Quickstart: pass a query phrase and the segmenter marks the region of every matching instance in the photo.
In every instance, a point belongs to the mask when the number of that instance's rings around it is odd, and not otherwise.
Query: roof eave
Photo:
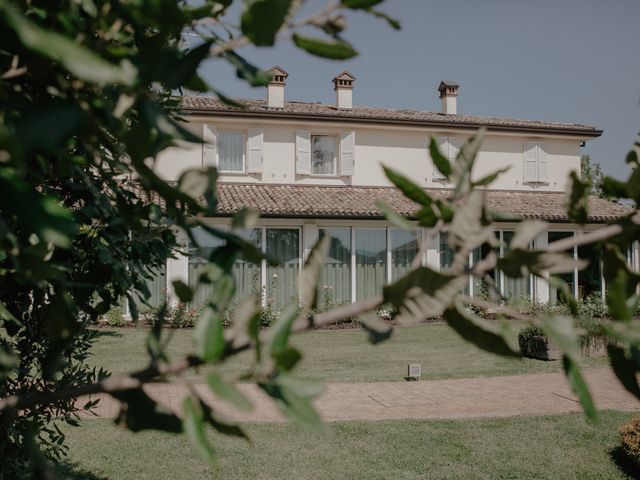
[[[603,130],[593,129],[540,126],[521,126],[490,124],[475,122],[451,122],[432,120],[391,119],[351,116],[347,117],[336,115],[312,115],[273,111],[273,112],[238,111],[201,109],[182,109],[181,112],[187,115],[194,115],[228,117],[241,117],[266,119],[275,118],[289,120],[310,120],[323,122],[366,123],[388,125],[400,125],[445,128],[453,128],[465,130],[475,130],[484,127],[489,131],[563,135],[587,138],[596,138],[602,135]]]

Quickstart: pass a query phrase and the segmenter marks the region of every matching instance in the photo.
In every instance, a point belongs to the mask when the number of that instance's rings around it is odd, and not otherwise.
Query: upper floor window
[[[218,131],[218,167],[220,171],[235,172],[243,172],[245,160],[245,137],[243,132],[237,131]]]
[[[263,131],[259,128],[250,128],[246,130],[218,130],[215,125],[204,123],[203,128],[202,162],[203,166],[214,166],[224,173],[239,173],[260,174],[263,169]]]
[[[525,142],[523,146],[523,181],[528,184],[547,183],[548,181],[548,147],[544,142],[536,141]]]
[[[308,130],[297,130],[295,138],[296,146],[295,173],[299,175],[353,176],[354,171],[355,132],[351,131],[342,132],[338,135],[314,134]]]
[[[312,157],[312,175],[336,175],[336,166],[337,152],[336,137],[331,135],[311,135]]]

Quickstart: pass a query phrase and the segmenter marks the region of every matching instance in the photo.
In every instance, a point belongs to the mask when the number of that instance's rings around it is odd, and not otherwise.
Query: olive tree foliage
[[[234,217],[230,232],[211,228],[202,219],[216,215],[216,171],[212,168],[187,170],[174,186],[163,181],[153,171],[153,160],[167,147],[183,142],[201,142],[184,129],[173,92],[182,90],[211,91],[226,99],[197,75],[197,66],[210,55],[223,58],[236,68],[239,77],[257,86],[270,78],[235,52],[244,45],[269,46],[284,35],[311,54],[340,60],[357,54],[341,34],[346,24],[340,9],[364,10],[397,27],[397,22],[377,9],[375,0],[344,0],[330,3],[316,14],[298,20],[299,1],[261,0],[246,2],[239,26],[229,25],[224,16],[231,1],[205,1],[195,6],[181,2],[68,0],[63,6],[40,2],[9,3],[0,0],[2,122],[0,126],[0,371],[0,476],[53,475],[52,462],[65,455],[64,439],[56,421],[76,422],[79,409],[91,410],[93,404],[78,406],[74,399],[81,395],[103,393],[118,399],[122,406],[115,423],[134,432],[153,429],[184,435],[207,461],[215,461],[215,451],[205,433],[210,426],[222,434],[246,436],[243,430],[206,404],[182,373],[205,364],[214,367],[207,380],[212,393],[240,409],[252,409],[251,401],[238,389],[215,373],[215,366],[241,351],[252,350],[255,360],[245,378],[256,383],[289,418],[305,429],[324,428],[311,403],[323,387],[294,373],[302,354],[288,343],[292,334],[356,315],[374,343],[386,340],[393,332],[374,313],[385,302],[397,307],[402,324],[440,315],[463,338],[498,355],[519,356],[509,334],[510,318],[535,322],[563,350],[566,375],[590,418],[596,413],[580,368],[579,332],[570,316],[530,317],[505,306],[487,274],[497,267],[511,278],[533,274],[563,291],[571,308],[577,306],[569,290],[554,274],[573,270],[576,260],[562,252],[576,244],[598,243],[602,251],[611,317],[597,328],[612,340],[609,350],[612,367],[625,388],[640,397],[635,374],[640,367],[640,327],[632,320],[639,302],[637,288],[640,277],[625,263],[625,251],[639,235],[640,213],[632,209],[626,217],[595,232],[553,243],[543,250],[528,250],[528,244],[548,226],[542,222],[521,222],[504,257],[500,257],[491,222],[507,219],[487,208],[483,191],[502,171],[477,179],[470,176],[484,132],[468,140],[453,163],[441,154],[433,140],[429,149],[437,167],[455,186],[447,199],[434,199],[418,184],[387,167],[387,177],[417,206],[412,223],[382,203],[378,205],[391,223],[408,230],[426,226],[433,235],[446,230],[456,256],[450,268],[439,272],[421,264],[419,254],[411,271],[374,297],[324,313],[314,313],[315,281],[329,245],[325,237],[307,257],[299,282],[300,303],[289,305],[269,330],[259,330],[259,300],[249,296],[232,310],[233,326],[225,330],[222,320],[236,289],[230,268],[238,257],[261,263],[263,255],[237,233],[255,223],[256,213],[244,209]],[[179,358],[169,358],[165,349],[171,337],[159,326],[151,330],[147,338],[148,367],[111,376],[88,368],[85,362],[92,339],[90,324],[125,296],[135,317],[135,295],[148,296],[144,279],[180,246],[175,238],[179,231],[189,236],[197,225],[227,242],[213,251],[194,288],[177,281],[173,286],[181,301],[188,302],[202,284],[214,285],[213,292],[194,330],[194,350]],[[168,411],[143,392],[144,383],[178,380],[190,387],[180,413]],[[640,200],[640,172],[637,145],[627,159],[632,172],[627,183],[606,178],[602,186],[609,195]],[[573,174],[568,202],[571,221],[586,224],[588,185]],[[471,276],[486,280],[498,301],[470,298],[460,293]],[[188,29],[202,41],[188,50],[182,47],[181,36]],[[484,244],[486,255],[469,267],[468,254]],[[486,308],[498,313],[499,320],[488,322],[477,313]],[[318,37],[307,37],[309,27],[322,30]]]
[[[397,28],[395,21],[373,7],[380,1],[354,0],[331,2],[310,16],[301,17],[303,2],[296,0],[257,0],[243,3],[240,24],[234,25],[224,17],[233,0],[189,2],[172,0],[63,0],[0,0],[0,283],[0,478],[28,477],[48,472],[49,460],[59,461],[66,453],[59,421],[76,424],[80,410],[90,410],[96,402],[78,406],[69,392],[108,390],[124,404],[118,423],[134,431],[152,427],[185,433],[208,456],[201,437],[204,420],[229,433],[240,431],[224,424],[194,396],[185,403],[183,419],[161,411],[139,388],[144,381],[165,379],[171,372],[164,349],[167,343],[161,329],[152,330],[148,340],[149,367],[121,383],[85,363],[95,334],[88,327],[102,314],[125,300],[136,318],[136,297],[149,297],[146,281],[180,247],[175,236],[199,226],[226,240],[226,247],[215,253],[210,267],[200,279],[219,287],[197,329],[197,351],[185,359],[185,366],[216,361],[233,350],[222,336],[220,318],[235,288],[228,270],[238,255],[255,262],[263,260],[260,252],[233,232],[223,232],[201,224],[202,219],[216,214],[215,168],[187,170],[173,186],[155,175],[152,162],[163,149],[184,142],[202,142],[185,128],[178,114],[180,92],[211,92],[231,102],[196,73],[204,59],[215,57],[234,66],[240,79],[258,87],[271,80],[268,74],[245,60],[235,49],[245,45],[272,46],[277,37],[288,38],[306,52],[325,58],[346,59],[358,53],[342,36],[346,23],[343,11],[351,9],[379,16]],[[286,337],[277,337],[271,351],[286,356]],[[241,212],[233,223],[240,228],[256,217],[249,212]],[[190,298],[190,289],[179,282],[174,287],[184,301]],[[229,392],[231,388],[212,378],[212,388]],[[280,391],[300,391],[295,384]],[[244,320],[252,325],[246,304]]]

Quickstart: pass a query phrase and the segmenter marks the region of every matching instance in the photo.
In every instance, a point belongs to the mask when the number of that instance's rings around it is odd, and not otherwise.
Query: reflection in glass
[[[366,229],[355,229],[356,267],[356,299],[358,300],[370,297],[380,293],[386,279],[386,229],[370,228]]]
[[[418,241],[415,233],[397,229],[390,229],[390,236],[391,266],[391,279],[395,280],[401,277],[410,269],[411,265],[419,250]]]
[[[298,281],[300,266],[300,242],[298,229],[274,228],[266,228],[266,255],[278,261],[278,266],[267,266],[266,292],[268,301],[273,302],[275,307],[281,308],[297,299],[298,290]]]
[[[327,235],[331,237],[331,241],[329,251],[321,270],[318,286],[319,301],[319,305],[328,307],[331,302],[338,304],[346,303],[351,301],[351,228],[340,228],[320,229],[320,237]]]

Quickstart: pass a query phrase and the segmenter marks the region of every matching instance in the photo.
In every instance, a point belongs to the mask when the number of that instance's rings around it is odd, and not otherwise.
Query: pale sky
[[[458,113],[551,121],[584,123],[605,130],[601,138],[589,141],[582,151],[602,166],[606,173],[625,178],[628,171],[624,159],[640,129],[640,1],[636,0],[446,0],[386,0],[379,8],[402,21],[402,30],[396,32],[383,21],[359,12],[348,12],[349,26],[344,36],[361,54],[349,61],[330,61],[311,56],[296,48],[286,39],[274,48],[245,48],[238,52],[265,70],[278,63],[290,73],[286,87],[286,100],[334,102],[331,78],[346,68],[357,77],[354,93],[354,105],[439,111],[436,86],[443,78],[460,83]],[[219,60],[211,60],[201,70],[203,78],[226,94],[234,97],[265,98],[266,88],[252,88],[236,79],[232,69]],[[304,12],[316,11],[325,4],[325,0],[309,0]]]

